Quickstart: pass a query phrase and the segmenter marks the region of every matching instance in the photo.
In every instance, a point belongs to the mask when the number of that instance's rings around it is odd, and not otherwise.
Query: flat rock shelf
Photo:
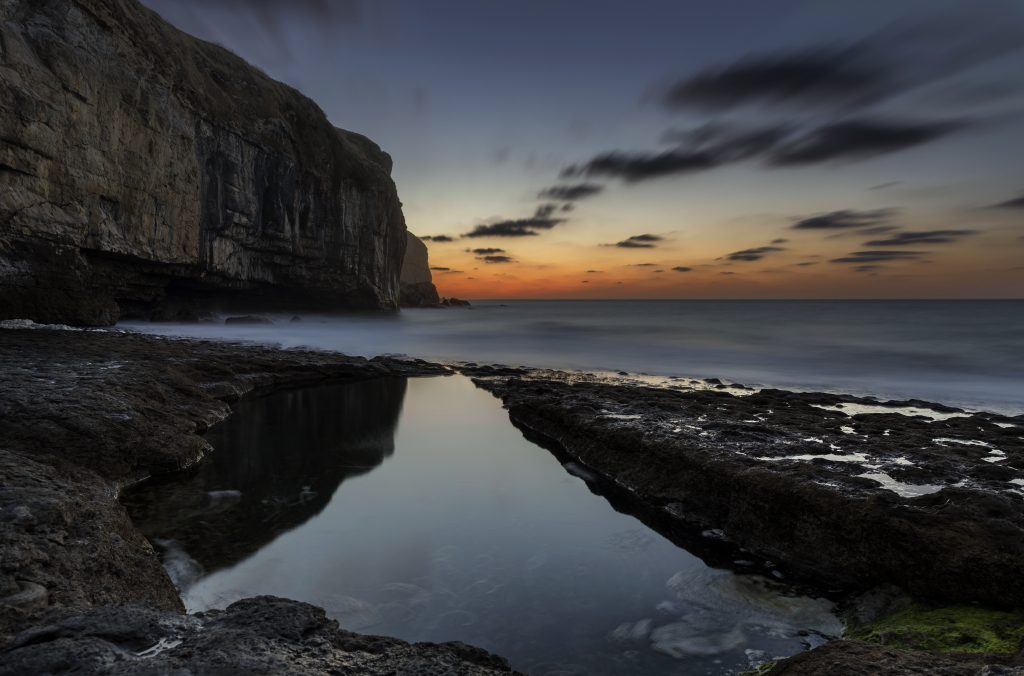
[[[1020,673],[1021,655],[942,656],[838,638],[851,596],[880,585],[900,586],[922,601],[974,603],[1010,609],[1021,607],[1022,420],[913,401],[892,402],[817,393],[797,393],[703,381],[345,357],[340,354],[5,322],[0,330],[0,623],[0,675],[80,669],[95,673],[203,672],[241,664],[249,673],[497,673],[516,668],[535,673],[729,673],[796,652],[770,667],[770,673],[912,673],[928,663],[943,674]]]

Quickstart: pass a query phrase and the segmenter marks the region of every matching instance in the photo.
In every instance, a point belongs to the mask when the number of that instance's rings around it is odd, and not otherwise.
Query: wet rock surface
[[[357,634],[340,629],[321,609],[304,603],[265,596],[238,601],[224,610],[186,616],[138,606],[110,606],[56,619],[52,623],[21,633],[0,656],[0,674],[56,673],[71,670],[101,674],[198,674],[221,673],[270,674],[388,674],[465,675],[510,673],[506,660],[463,643],[409,643],[390,638]]]
[[[27,317],[42,322],[108,326],[123,316],[178,320],[198,318],[203,310],[222,309],[244,312],[277,309],[397,308],[406,229],[391,172],[391,158],[367,137],[333,127],[317,105],[294,89],[273,80],[223,48],[182,33],[135,0],[1,0],[0,15],[0,318]]]
[[[229,403],[245,395],[307,385],[388,376],[445,373],[443,368],[423,362],[352,358],[336,354],[184,340],[171,340],[111,331],[0,329],[0,638],[7,637],[45,619],[51,612],[120,603],[144,602],[161,609],[181,611],[181,602],[153,547],[134,527],[117,497],[123,487],[148,477],[175,472],[196,464],[210,448],[200,434],[230,413]]]
[[[1024,418],[961,411],[920,401],[885,402],[840,395],[762,390],[679,379],[648,383],[633,379],[473,365],[462,369],[503,400],[513,422],[537,439],[614,484],[644,508],[675,522],[702,529],[780,564],[785,570],[834,588],[863,589],[886,583],[898,585],[918,597],[955,602],[979,602],[1000,607],[1024,606]]]

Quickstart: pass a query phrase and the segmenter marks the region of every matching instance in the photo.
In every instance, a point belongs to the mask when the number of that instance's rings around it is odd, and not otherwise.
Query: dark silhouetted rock
[[[224,320],[225,324],[248,325],[265,325],[274,323],[271,319],[259,316],[248,315],[244,316],[228,317]]]
[[[452,297],[453,298],[444,298],[441,303],[443,306],[450,307],[471,307],[471,303],[469,301],[456,298]]]
[[[406,242],[405,223],[390,172],[392,159],[368,138],[332,127],[318,106],[295,90],[272,79],[223,48],[180,32],[135,0],[5,0],[0,3],[0,318],[27,318],[46,323],[108,325],[125,316],[180,319],[176,305],[187,304],[189,313],[225,307],[246,311],[304,306],[313,309],[398,307],[399,273]]]
[[[401,306],[406,307],[433,307],[438,305],[440,301],[437,290],[433,284],[429,264],[427,247],[421,240],[411,233],[407,233],[407,243],[401,271],[400,284],[400,290]]]

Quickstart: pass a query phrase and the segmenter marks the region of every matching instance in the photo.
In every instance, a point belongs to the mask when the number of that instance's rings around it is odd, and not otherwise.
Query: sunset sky
[[[721,0],[714,2],[480,1],[234,0],[144,0],[190,34],[218,42],[317,101],[335,125],[368,135],[390,153],[409,229],[428,240],[435,281],[442,294],[471,298],[968,297],[1024,297],[1024,2]]]

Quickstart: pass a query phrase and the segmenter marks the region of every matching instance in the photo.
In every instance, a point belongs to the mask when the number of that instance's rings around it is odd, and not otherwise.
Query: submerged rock
[[[275,81],[225,49],[182,33],[135,0],[6,0],[0,3],[0,194],[0,317],[82,325],[108,325],[127,315],[179,320],[195,318],[203,307],[336,309],[346,307],[397,308],[406,229],[391,172],[391,158],[367,137],[333,127],[316,104],[292,88]]]

